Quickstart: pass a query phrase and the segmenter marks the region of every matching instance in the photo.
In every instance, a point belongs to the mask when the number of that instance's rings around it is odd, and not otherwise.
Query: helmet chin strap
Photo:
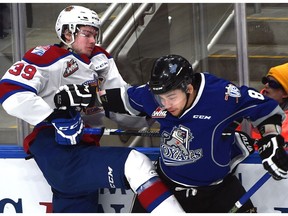
[[[191,93],[188,88],[187,86],[186,91],[186,102],[184,107],[178,116],[179,117],[192,105],[196,97],[195,95],[193,99],[193,100],[189,106],[188,105],[189,99],[194,93],[196,96],[196,91],[195,87],[194,89]]]
[[[67,45],[67,50],[68,50],[73,53],[74,53],[74,51],[72,47],[72,45],[75,41],[75,34],[76,33],[72,34],[71,38],[72,36],[72,39],[69,43],[65,42],[66,47]]]
[[[186,102],[184,107],[177,117],[183,116],[181,115],[186,111],[188,107],[187,106],[189,99],[190,94],[186,89]]]
[[[71,51],[72,52],[73,52],[72,45],[75,41],[75,33],[71,33],[71,39],[73,39],[69,42],[70,43],[66,42],[66,35],[64,40],[63,38],[60,39],[62,43],[66,46],[67,46],[67,50]]]
[[[73,34],[72,39],[72,41],[68,43],[66,43],[67,46],[69,50],[74,50],[72,48],[72,44],[73,44],[75,40],[75,36]]]

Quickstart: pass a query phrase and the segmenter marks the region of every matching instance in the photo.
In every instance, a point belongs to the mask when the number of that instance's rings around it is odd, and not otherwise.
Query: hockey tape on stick
[[[244,205],[257,190],[272,176],[267,172],[249,189],[236,203],[235,203],[233,208],[228,212],[231,213],[236,213],[239,208]]]
[[[160,135],[159,130],[125,130],[117,129],[99,128],[84,128],[84,134],[104,135],[128,135],[135,136],[154,137],[160,137]]]

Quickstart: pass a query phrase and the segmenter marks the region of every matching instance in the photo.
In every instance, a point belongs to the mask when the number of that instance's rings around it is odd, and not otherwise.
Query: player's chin
[[[82,53],[88,56],[89,58],[91,56],[92,52],[93,51],[87,51],[84,53]]]
[[[178,116],[179,114],[180,113],[176,110],[169,110],[171,111],[168,110],[169,113],[170,111],[170,114],[174,116]]]

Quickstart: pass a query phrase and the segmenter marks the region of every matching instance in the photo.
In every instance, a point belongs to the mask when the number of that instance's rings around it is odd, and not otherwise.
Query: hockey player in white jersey
[[[161,178],[170,188],[186,212],[216,213],[227,212],[233,207],[235,203],[246,191],[232,171],[235,165],[234,155],[237,156],[237,144],[246,149],[244,153],[253,151],[252,146],[242,144],[238,133],[235,133],[234,121],[245,118],[261,131],[262,138],[258,142],[259,152],[264,168],[277,180],[287,178],[288,164],[287,154],[283,147],[284,141],[281,135],[281,123],[286,115],[275,101],[262,95],[254,89],[244,86],[239,87],[228,81],[207,73],[193,73],[191,64],[182,56],[174,55],[163,56],[156,60],[151,74],[151,78],[148,84],[141,86],[122,87],[117,89],[108,89],[100,91],[98,95],[105,110],[122,113],[128,113],[132,115],[147,115],[159,122],[161,135],[160,156],[157,170]],[[57,94],[55,100],[57,107],[68,107],[73,106],[75,100],[81,101],[84,95],[76,94],[78,86],[69,86],[68,91],[62,91]],[[249,199],[237,212],[256,212],[255,208]]]
[[[85,115],[81,116],[79,112],[74,109],[61,110],[55,109],[53,98],[60,86],[73,83],[82,86],[93,86],[94,91],[97,88],[114,88],[127,85],[120,75],[113,59],[104,49],[95,45],[100,31],[100,21],[98,15],[93,10],[80,6],[68,6],[59,15],[55,27],[57,35],[61,42],[60,44],[35,47],[26,52],[22,59],[11,66],[0,80],[0,101],[7,113],[23,120],[34,126],[33,132],[24,139],[24,148],[26,152],[32,155],[47,181],[52,188],[53,196],[53,212],[72,213],[97,213],[98,201],[98,188],[130,188],[137,194],[143,205],[148,212],[184,212],[170,191],[160,180],[150,160],[145,155],[130,148],[114,147],[97,147],[100,137],[92,135],[83,135],[83,126],[88,126]],[[101,110],[96,106],[91,106],[84,110],[90,120],[95,124],[95,114]],[[88,89],[84,87],[82,90],[87,93]]]

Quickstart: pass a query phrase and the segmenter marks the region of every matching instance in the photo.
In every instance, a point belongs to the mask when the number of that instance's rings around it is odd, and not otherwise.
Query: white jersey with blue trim
[[[53,99],[56,92],[60,86],[67,84],[91,84],[100,86],[100,88],[115,88],[125,86],[126,83],[121,76],[112,57],[105,50],[100,47],[96,46],[89,58],[85,55],[78,55],[68,50],[60,48],[58,45],[50,45],[46,46],[38,46],[27,51],[22,59],[11,66],[4,75],[0,82],[0,102],[8,114],[24,120],[32,125],[36,125],[42,121],[52,113],[55,107]],[[103,109],[98,110],[89,110],[90,114],[94,115],[101,112],[104,117]],[[89,120],[95,123],[98,118],[91,119],[92,116],[89,116]]]
[[[216,184],[222,180],[230,172],[231,150],[234,143],[234,129],[231,130],[231,135],[227,137],[227,132],[234,120],[245,118],[249,119],[255,127],[269,117],[276,114],[281,114],[285,119],[285,114],[275,101],[264,96],[254,89],[243,86],[238,88],[230,82],[210,74],[199,73],[195,74],[201,82],[195,99],[192,105],[179,117],[175,117],[165,110],[161,108],[154,98],[147,85],[139,87],[132,87],[128,89],[129,102],[132,107],[140,112],[144,112],[160,123],[160,130],[161,136],[160,150],[161,154],[160,163],[161,168],[168,178],[175,182],[189,186],[204,186]]]

